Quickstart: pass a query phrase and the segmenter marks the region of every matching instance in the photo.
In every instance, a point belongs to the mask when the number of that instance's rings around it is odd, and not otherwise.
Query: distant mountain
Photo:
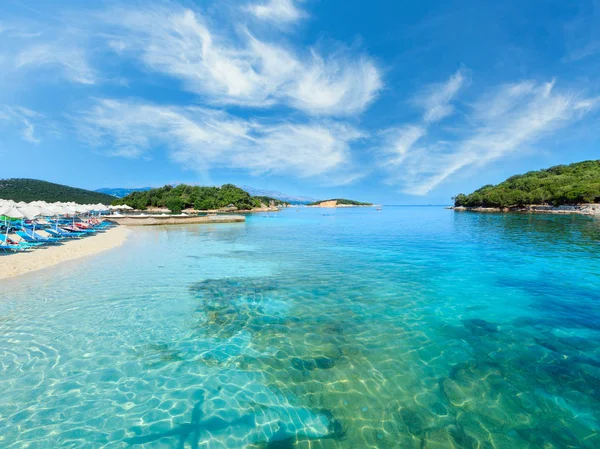
[[[293,196],[282,193],[277,191],[271,190],[266,190],[258,189],[248,186],[241,186],[239,187],[246,191],[253,196],[261,196],[273,198],[287,203],[294,204],[308,204],[316,201],[316,199],[308,197]]]
[[[113,196],[113,197],[122,198],[128,195],[133,192],[146,191],[150,190],[152,187],[144,187],[140,188],[103,188],[95,190],[97,192]]]
[[[11,178],[9,179],[0,179],[0,198],[26,202],[37,201],[55,202],[59,201],[64,202],[74,202],[82,204],[95,204],[97,203],[110,204],[115,198],[106,194],[59,184],[52,183],[40,180],[24,178]]]

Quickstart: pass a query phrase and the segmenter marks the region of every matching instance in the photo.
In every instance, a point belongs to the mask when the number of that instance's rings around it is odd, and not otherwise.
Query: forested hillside
[[[247,192],[231,184],[226,184],[220,187],[204,187],[181,184],[174,187],[169,185],[159,188],[142,191],[134,192],[121,199],[113,200],[114,205],[125,204],[137,209],[143,210],[152,207],[165,207],[174,212],[179,212],[186,208],[193,208],[197,210],[211,210],[233,206],[240,210],[248,210],[260,206],[262,202],[267,204],[271,198],[263,197],[253,197]]]
[[[532,171],[522,175],[516,175],[497,185],[487,185],[468,195],[460,194],[455,197],[455,206],[476,207],[506,207],[536,204],[568,205],[586,203],[600,203],[600,159],[571,164],[555,166],[544,170]]]
[[[39,200],[49,202],[74,202],[82,204],[94,204],[98,203],[109,204],[114,200],[114,197],[101,193],[54,183],[34,179],[22,178],[0,179],[0,198],[26,202],[37,201]]]

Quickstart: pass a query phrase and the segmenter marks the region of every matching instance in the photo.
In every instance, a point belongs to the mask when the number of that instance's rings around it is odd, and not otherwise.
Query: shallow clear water
[[[138,229],[122,248],[0,284],[0,447],[7,448],[505,448],[600,448],[600,222],[586,217],[455,213],[438,208],[389,207],[380,212],[369,209],[288,211],[249,217],[246,224]]]

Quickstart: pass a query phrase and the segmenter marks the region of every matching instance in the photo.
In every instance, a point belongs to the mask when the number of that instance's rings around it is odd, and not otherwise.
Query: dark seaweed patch
[[[498,332],[498,326],[497,326],[482,319],[468,319],[466,320],[462,320],[462,322],[465,327],[472,335],[480,337],[485,336]]]

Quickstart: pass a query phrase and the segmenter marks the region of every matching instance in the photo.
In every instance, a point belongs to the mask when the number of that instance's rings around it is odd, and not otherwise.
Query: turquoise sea
[[[4,449],[108,448],[353,448],[493,448],[600,448],[600,220],[579,216],[560,216],[458,213],[434,207],[386,207],[380,213],[370,208],[328,210],[304,209],[249,216],[246,224],[138,228],[123,247],[99,255],[0,283],[0,447]],[[8,255],[0,263],[11,264]]]

